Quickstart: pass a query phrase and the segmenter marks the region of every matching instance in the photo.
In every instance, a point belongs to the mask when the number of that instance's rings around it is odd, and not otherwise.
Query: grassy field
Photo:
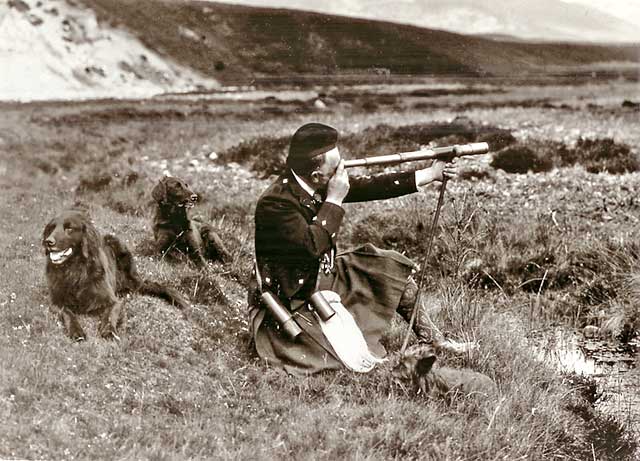
[[[326,110],[315,109],[311,101],[267,99],[247,102],[192,100],[172,100],[2,105],[0,123],[0,252],[0,459],[401,459],[468,460],[527,459],[633,459],[639,444],[623,421],[593,410],[598,394],[590,380],[560,373],[532,353],[531,333],[553,324],[579,328],[598,324],[611,340],[629,342],[640,324],[640,216],[638,159],[640,144],[637,107],[623,106],[623,100],[638,100],[637,83],[620,81],[571,87],[510,87],[453,96],[401,93],[328,92]],[[344,153],[352,157],[389,152],[431,142],[438,144],[488,140],[498,152],[492,157],[464,162],[464,177],[450,184],[429,272],[428,304],[437,312],[437,323],[453,338],[473,338],[481,343],[480,351],[464,358],[441,357],[443,363],[482,370],[496,380],[501,394],[496,401],[459,400],[450,405],[428,400],[390,378],[393,359],[367,376],[338,372],[298,380],[263,366],[250,347],[243,285],[250,271],[253,248],[253,206],[281,161],[287,137],[301,124],[312,119],[329,123],[343,131]],[[194,303],[186,318],[165,302],[134,295],[127,299],[127,325],[119,342],[97,339],[95,318],[81,318],[90,338],[82,343],[71,343],[50,311],[40,239],[45,224],[58,212],[77,203],[87,208],[100,232],[118,234],[134,252],[141,274],[185,291]],[[185,262],[169,263],[153,253],[151,188],[165,172],[185,178],[203,198],[195,213],[210,221],[227,242],[234,260],[226,265],[213,264],[201,273]],[[402,251],[419,262],[423,257],[437,192],[429,187],[423,193],[383,202],[346,206],[348,217],[340,238],[344,247],[363,241]],[[406,327],[398,320],[384,340],[391,353],[398,350]],[[539,173],[508,173],[523,166]]]

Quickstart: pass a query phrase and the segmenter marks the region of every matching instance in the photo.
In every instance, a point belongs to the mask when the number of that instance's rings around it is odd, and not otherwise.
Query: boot
[[[474,342],[459,342],[447,339],[432,321],[425,304],[424,295],[420,297],[418,309],[414,320],[413,330],[417,337],[419,342],[431,344],[438,351],[446,350],[455,354],[460,354],[475,349],[478,345]],[[410,277],[406,285],[398,306],[397,311],[409,324],[418,293],[418,287],[414,279]]]

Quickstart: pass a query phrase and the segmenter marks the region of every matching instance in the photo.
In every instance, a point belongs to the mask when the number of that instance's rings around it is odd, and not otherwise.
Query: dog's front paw
[[[75,325],[77,326],[71,328],[69,332],[69,336],[73,341],[78,342],[86,340],[86,335],[82,328],[78,325]]]
[[[110,323],[106,322],[101,324],[99,327],[98,332],[101,337],[105,339],[113,339],[120,340],[119,336],[117,334],[117,328]]]
[[[78,342],[86,340],[86,335],[79,323],[75,318],[71,318],[69,322],[67,326],[68,326],[68,335],[73,341]]]

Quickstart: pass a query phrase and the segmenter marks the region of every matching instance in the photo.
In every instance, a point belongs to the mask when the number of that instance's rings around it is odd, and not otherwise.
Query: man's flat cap
[[[291,139],[287,161],[288,166],[295,169],[295,166],[305,162],[312,158],[325,153],[336,147],[338,137],[338,133],[336,129],[330,126],[319,123],[309,123],[300,127],[294,134]]]

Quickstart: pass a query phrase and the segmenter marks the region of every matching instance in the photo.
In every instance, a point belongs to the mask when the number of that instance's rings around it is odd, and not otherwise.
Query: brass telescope
[[[345,160],[344,165],[345,168],[359,167],[365,167],[377,165],[387,165],[396,164],[413,161],[438,159],[448,161],[455,157],[484,154],[489,151],[489,145],[485,142],[457,145],[428,149],[424,149],[417,151],[394,154],[370,157],[359,159]]]

